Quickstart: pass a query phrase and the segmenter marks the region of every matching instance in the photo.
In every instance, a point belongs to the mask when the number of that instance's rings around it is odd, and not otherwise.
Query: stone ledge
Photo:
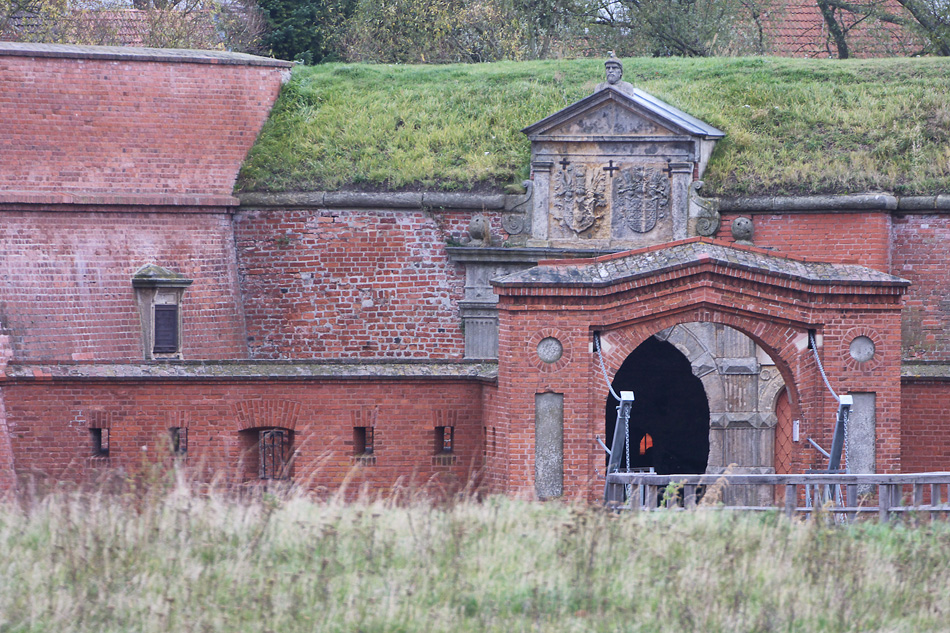
[[[88,380],[297,380],[330,379],[336,380],[381,378],[386,379],[470,379],[484,381],[497,380],[497,362],[402,360],[344,361],[326,362],[265,361],[195,361],[104,363],[80,361],[68,361],[49,363],[9,363],[5,375],[0,375],[0,380],[15,381]]]
[[[429,192],[402,192],[380,193],[348,192],[290,192],[278,193],[248,192],[238,195],[241,206],[246,208],[315,207],[338,208],[429,209],[435,208],[494,211],[511,210],[515,201],[523,201],[524,195]],[[950,195],[900,197],[882,193],[875,194],[797,196],[757,196],[730,198],[718,198],[721,212],[732,213],[810,213],[834,211],[845,212],[950,212]]]
[[[854,195],[779,196],[755,196],[736,198],[720,198],[720,211],[730,213],[738,212],[749,213],[851,211],[865,211],[869,210],[894,211],[898,209],[899,199],[890,194],[860,194]]]
[[[719,271],[732,270],[743,275],[758,275],[772,283],[782,280],[823,287],[848,286],[853,293],[860,287],[873,292],[892,293],[911,284],[907,280],[858,265],[809,261],[803,258],[775,255],[761,249],[722,242],[705,238],[691,238],[588,260],[565,260],[541,261],[538,266],[491,281],[500,294],[519,294],[515,289],[548,287],[562,290],[570,288],[577,292],[605,289],[621,284],[661,279],[695,267],[711,267]],[[778,284],[788,289],[784,281]]]
[[[133,194],[42,192],[10,191],[0,191],[0,205],[16,205],[45,206],[58,205],[81,206],[106,206],[197,207],[237,207],[240,203],[239,199],[229,195],[177,194]]]
[[[475,262],[494,263],[531,263],[535,264],[539,261],[550,259],[585,259],[592,258],[615,252],[610,250],[606,251],[597,249],[574,249],[550,247],[509,247],[450,246],[446,249],[451,261],[469,263]]]
[[[901,379],[909,381],[917,380],[938,381],[950,381],[950,363],[946,362],[904,361],[901,366]]]
[[[5,42],[0,42],[0,56],[20,56],[54,58],[95,59],[141,62],[166,62],[212,64],[259,66],[283,68],[291,68],[295,64],[291,62],[241,53],[206,50],[149,48],[142,47],[91,46]]]
[[[524,199],[523,195],[453,193],[435,192],[402,192],[380,193],[348,192],[306,192],[262,193],[251,192],[239,194],[240,205],[245,208],[300,207],[352,208],[406,209],[417,210],[438,208],[483,211],[496,211],[505,210],[509,198],[519,200]]]

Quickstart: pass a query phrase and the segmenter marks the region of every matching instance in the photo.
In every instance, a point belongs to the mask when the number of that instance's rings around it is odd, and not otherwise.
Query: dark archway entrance
[[[702,383],[693,373],[689,360],[670,343],[649,337],[629,355],[615,375],[612,385],[615,392],[623,390],[633,391],[635,395],[631,416],[630,441],[630,467],[635,468],[653,467],[660,474],[705,473],[709,454],[709,407]],[[612,438],[616,425],[617,401],[609,395],[606,407],[606,438]],[[627,468],[625,456],[621,468]]]

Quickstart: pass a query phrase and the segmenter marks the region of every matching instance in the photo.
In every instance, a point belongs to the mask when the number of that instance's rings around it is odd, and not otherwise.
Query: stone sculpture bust
[[[628,82],[622,81],[623,69],[622,63],[611,50],[609,57],[605,62],[606,81],[598,84],[595,89],[595,93],[610,87],[618,91],[632,96],[634,93],[634,86]]]

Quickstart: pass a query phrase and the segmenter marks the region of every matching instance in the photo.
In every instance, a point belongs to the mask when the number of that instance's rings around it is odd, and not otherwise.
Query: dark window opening
[[[178,320],[178,305],[154,305],[154,340],[153,353],[157,354],[166,353],[176,353],[179,351]]]
[[[259,454],[259,478],[264,479],[290,479],[291,440],[290,431],[282,429],[266,429],[260,431],[258,444]]]
[[[92,455],[98,457],[108,457],[110,449],[109,433],[109,429],[101,428],[91,428],[90,431],[92,442]]]
[[[356,455],[364,455],[366,456],[374,454],[374,427],[354,427],[354,451]]]
[[[435,445],[436,453],[441,454],[449,454],[453,453],[454,447],[454,426],[442,426],[435,428]]]
[[[181,427],[173,427],[169,429],[171,449],[172,453],[176,455],[183,455],[187,453],[188,449],[188,429]]]

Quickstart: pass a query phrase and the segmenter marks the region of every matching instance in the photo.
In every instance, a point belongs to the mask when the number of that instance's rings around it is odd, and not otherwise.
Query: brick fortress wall
[[[188,449],[185,464],[198,476],[230,486],[257,479],[256,428],[263,426],[285,428],[293,432],[294,480],[316,490],[335,491],[346,483],[353,492],[365,485],[371,494],[383,493],[398,485],[410,490],[430,486],[443,491],[457,489],[478,474],[482,458],[480,382],[423,379],[283,381],[125,381],[97,382],[62,380],[21,381],[5,389],[11,437],[21,483],[41,484],[57,481],[88,482],[119,473],[135,472],[145,464],[170,464],[169,426],[187,428]],[[361,465],[354,453],[354,427],[375,428],[375,448],[371,462]],[[90,426],[109,428],[109,457],[91,457]],[[436,426],[455,426],[454,448],[449,458],[437,454]]]
[[[950,380],[918,375],[920,366],[944,365],[950,361],[950,289],[950,215],[946,210],[932,209],[925,212],[880,209],[863,212],[850,212],[752,213],[755,245],[780,252],[826,261],[859,264],[908,279],[911,283],[904,298],[901,320],[901,355],[904,361],[900,418],[901,470],[907,472],[940,471],[950,469],[950,429],[945,404],[950,398]],[[732,242],[731,222],[743,213],[725,213],[717,238]],[[862,391],[859,379],[854,381],[853,390]]]
[[[167,52],[156,49],[116,49],[109,47],[46,46],[4,43],[0,50],[0,121],[8,122],[0,126],[0,192],[230,195],[239,169],[278,94],[288,63],[242,55],[206,52]]]
[[[105,213],[94,207],[88,210],[0,211],[0,244],[5,245],[0,260],[0,271],[5,287],[0,303],[0,316],[17,361],[62,360],[143,360],[142,331],[131,277],[144,264],[155,263],[195,281],[184,293],[182,351],[185,359],[246,358],[244,326],[237,279],[230,217],[225,213],[194,212],[186,207],[158,214],[138,207]]]
[[[446,244],[464,231],[472,214],[456,212],[433,212],[422,209],[350,208],[319,208],[243,209],[235,218],[235,235],[251,357],[261,359],[401,358],[459,359],[465,351],[458,302],[463,297],[464,271],[447,257]]]

